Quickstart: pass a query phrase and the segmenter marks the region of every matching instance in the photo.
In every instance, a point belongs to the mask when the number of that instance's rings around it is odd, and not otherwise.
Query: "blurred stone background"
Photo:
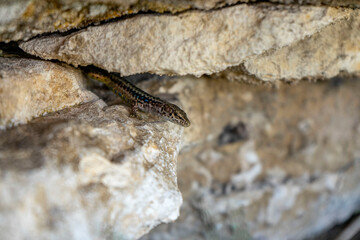
[[[360,43],[360,2],[355,0],[263,1],[210,0],[174,1],[167,0],[135,1],[2,0],[0,8],[0,239],[271,239],[359,239],[360,225]],[[113,93],[100,83],[87,79],[78,66],[92,65],[119,74],[148,92],[177,104],[185,110],[193,124],[188,128],[183,128],[146,113],[141,113],[138,118],[130,118],[128,108]]]

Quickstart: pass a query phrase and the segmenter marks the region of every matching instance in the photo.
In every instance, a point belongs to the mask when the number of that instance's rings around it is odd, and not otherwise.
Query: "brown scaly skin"
[[[185,112],[177,106],[161,99],[153,96],[143,91],[132,84],[126,80],[114,74],[110,74],[102,70],[98,70],[93,68],[86,68],[85,73],[91,78],[93,78],[102,82],[118,95],[126,102],[130,105],[130,117],[136,117],[136,112],[139,110],[155,114],[169,121],[184,127],[190,127],[190,122]]]

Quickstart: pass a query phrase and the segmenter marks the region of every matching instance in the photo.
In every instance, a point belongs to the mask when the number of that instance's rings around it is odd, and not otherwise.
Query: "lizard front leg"
[[[134,118],[138,117],[137,116],[137,111],[139,110],[137,105],[136,103],[132,103],[130,107],[130,110],[129,117]]]

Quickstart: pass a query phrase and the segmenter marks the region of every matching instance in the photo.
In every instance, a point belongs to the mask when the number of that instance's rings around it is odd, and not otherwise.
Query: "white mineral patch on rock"
[[[239,153],[241,161],[241,172],[232,176],[231,179],[231,183],[238,188],[240,188],[246,186],[251,186],[256,178],[257,177],[261,174],[262,169],[262,165],[258,156],[254,148],[254,143],[248,142],[250,143],[245,144],[240,150],[239,148]]]
[[[292,208],[294,208],[296,198],[300,191],[300,187],[296,186],[279,186],[279,187],[273,190],[273,194],[270,200],[269,201],[268,208],[266,214],[266,221],[269,225],[273,226],[279,223],[281,220],[283,213],[284,212]]]

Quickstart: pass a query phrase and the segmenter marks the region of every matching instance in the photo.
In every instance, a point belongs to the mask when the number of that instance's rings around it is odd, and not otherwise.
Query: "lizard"
[[[119,76],[114,73],[110,73],[104,70],[96,68],[90,67],[86,67],[88,68],[83,68],[83,70],[87,76],[94,79],[102,82],[116,94],[122,98],[130,107],[130,117],[136,117],[137,110],[154,114],[173,123],[177,124],[184,127],[189,127],[191,123],[186,114],[183,110],[176,105],[159,98],[151,95],[140,89],[125,79]]]

